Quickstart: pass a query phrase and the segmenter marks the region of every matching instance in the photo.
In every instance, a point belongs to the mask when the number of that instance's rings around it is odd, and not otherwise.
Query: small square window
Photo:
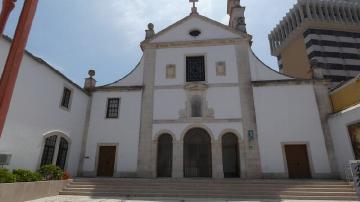
[[[68,109],[70,109],[72,92],[70,89],[65,87],[63,91],[63,94],[61,102],[61,107]]]
[[[216,65],[216,75],[219,76],[226,76],[226,63],[224,62],[217,62]]]
[[[166,79],[175,79],[176,77],[176,66],[174,64],[170,64],[166,66]]]
[[[119,117],[119,110],[120,98],[109,98],[107,102],[107,107],[106,118],[111,119],[115,119]]]

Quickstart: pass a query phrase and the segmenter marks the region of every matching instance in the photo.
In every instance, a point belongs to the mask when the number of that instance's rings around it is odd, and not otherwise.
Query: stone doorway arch
[[[184,177],[191,178],[202,177],[206,178],[208,177],[212,177],[212,161],[211,142],[211,138],[209,134],[206,130],[199,128],[195,128],[188,131],[184,137],[184,160],[183,158]]]

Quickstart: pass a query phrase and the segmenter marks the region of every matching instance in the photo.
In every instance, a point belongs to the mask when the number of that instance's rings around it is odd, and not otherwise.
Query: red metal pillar
[[[0,138],[2,133],[6,119],[7,114],[9,109],[10,103],[15,86],[20,66],[23,56],[28,38],[31,29],[33,18],[34,18],[38,2],[38,0],[25,0],[24,4],[19,20],[16,30],[14,38],[10,49],[0,81]]]
[[[16,0],[3,0],[2,10],[0,16],[0,33],[3,34],[7,21],[11,12],[15,7],[15,4]]]

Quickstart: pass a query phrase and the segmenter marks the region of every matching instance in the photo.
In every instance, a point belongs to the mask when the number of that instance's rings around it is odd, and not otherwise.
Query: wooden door
[[[308,155],[307,149],[307,145],[286,145],[285,148],[286,157],[289,175],[289,178],[294,179],[296,179],[311,178],[311,174]]]
[[[99,156],[98,165],[97,176],[102,177],[112,177],[114,172],[115,161],[116,151],[116,146],[101,146],[99,149]]]

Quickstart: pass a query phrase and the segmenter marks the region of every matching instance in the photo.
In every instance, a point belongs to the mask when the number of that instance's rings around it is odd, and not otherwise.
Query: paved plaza
[[[248,202],[302,202],[342,202],[340,201],[327,201],[321,200],[323,201],[305,200],[270,200],[229,200],[201,199],[129,199],[125,198],[109,197],[99,197],[79,196],[54,196],[56,197],[51,197],[30,201],[27,202]]]

